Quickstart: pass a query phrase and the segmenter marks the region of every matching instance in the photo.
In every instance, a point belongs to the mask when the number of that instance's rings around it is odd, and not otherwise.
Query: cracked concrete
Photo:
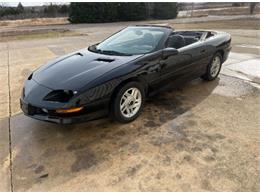
[[[24,79],[37,67],[59,55],[83,48],[90,44],[100,41],[109,34],[117,30],[120,26],[107,24],[104,28],[101,24],[83,30],[91,32],[98,31],[97,35],[90,33],[86,36],[74,37],[63,37],[52,39],[45,39],[4,42],[0,43],[0,81],[2,85],[0,93],[0,168],[0,191],[151,191],[260,191],[260,173],[259,167],[260,135],[260,101],[258,65],[260,60],[258,47],[247,49],[248,43],[248,38],[243,39],[236,33],[241,32],[245,38],[249,35],[251,41],[259,47],[257,33],[247,30],[229,30],[233,35],[233,46],[244,44],[243,50],[235,49],[223,67],[220,77],[214,82],[204,82],[199,79],[193,81],[177,89],[160,94],[147,102],[143,114],[133,123],[122,125],[105,119],[76,125],[63,126],[37,121],[24,116],[21,112],[19,106],[19,98]],[[8,79],[8,67],[10,72]]]
[[[0,158],[1,165],[0,172],[0,176],[1,180],[0,185],[0,191],[11,191],[11,179],[10,164],[10,160],[9,141],[9,135],[8,131],[9,127],[9,120],[5,118],[6,119],[0,119],[0,149],[1,147]]]

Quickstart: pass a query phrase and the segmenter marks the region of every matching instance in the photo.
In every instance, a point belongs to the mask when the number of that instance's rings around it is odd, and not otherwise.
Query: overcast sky
[[[51,2],[44,2],[37,1],[33,2],[21,2],[23,6],[38,6],[47,5],[51,3]],[[10,6],[16,7],[17,6],[19,2],[0,2],[0,4],[4,4]],[[54,4],[69,4],[69,2],[52,2]],[[181,3],[191,3],[189,2],[184,2],[184,1]],[[200,2],[196,2],[194,3],[198,3]]]
[[[23,6],[38,6],[51,4],[47,2],[21,2]],[[9,5],[7,6],[12,6],[16,7],[17,6],[19,2],[6,2],[3,4]],[[54,4],[68,4],[68,1],[67,3],[63,2],[51,2]]]

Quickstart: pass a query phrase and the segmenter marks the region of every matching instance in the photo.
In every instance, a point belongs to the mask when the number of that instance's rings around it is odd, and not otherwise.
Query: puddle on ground
[[[240,47],[251,48],[256,49],[260,49],[260,46],[258,45],[254,45],[244,44],[240,44],[242,45],[237,45],[235,46]]]
[[[231,64],[224,68],[226,68],[230,70],[234,71],[240,74],[242,74],[252,80],[251,78],[260,78],[260,68],[259,63],[260,65],[260,59],[250,59],[252,60],[247,60],[242,62]]]
[[[234,78],[222,75],[219,84],[213,91],[214,94],[217,94],[222,96],[233,97],[239,97],[247,95],[254,92],[257,88],[249,83],[250,82],[246,82],[240,79],[234,79]]]

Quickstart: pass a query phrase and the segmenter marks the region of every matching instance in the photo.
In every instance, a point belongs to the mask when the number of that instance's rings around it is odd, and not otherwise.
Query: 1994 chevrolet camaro
[[[220,71],[222,63],[226,60],[231,49],[231,38],[229,34],[223,32],[207,31],[175,31],[171,28],[166,26],[142,25],[137,26],[131,26],[123,29],[102,42],[81,50],[56,59],[42,66],[33,72],[25,82],[20,101],[24,114],[33,118],[56,123],[67,124],[100,118],[106,115],[110,115],[114,119],[123,123],[130,122],[138,117],[144,105],[145,98],[154,94],[169,83],[176,86],[186,81],[200,77],[208,81],[214,80],[218,75]]]

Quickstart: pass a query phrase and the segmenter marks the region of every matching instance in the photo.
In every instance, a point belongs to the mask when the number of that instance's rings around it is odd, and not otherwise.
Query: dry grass
[[[214,21],[190,23],[177,24],[173,22],[169,24],[172,26],[176,29],[245,29],[260,30],[260,20],[258,19],[241,19],[239,20],[232,20],[218,21]]]
[[[202,10],[204,9],[198,10],[194,10],[193,13],[193,17],[202,17],[210,15],[224,16],[225,15],[246,15],[250,14],[250,10],[249,7],[228,7],[230,8],[214,9],[208,9]],[[256,14],[260,14],[260,6],[257,6],[254,12]],[[185,17],[184,15],[183,17]]]
[[[232,7],[228,9],[218,10],[214,10],[210,11],[210,15],[245,15],[250,14],[250,10],[249,7]],[[254,12],[255,14],[259,14],[260,12],[260,6],[257,6]]]
[[[17,40],[23,40],[38,39],[55,38],[61,37],[76,36],[82,36],[83,34],[79,33],[75,31],[65,30],[48,30],[42,31],[43,30],[39,31],[33,31],[19,34],[15,34],[6,36],[1,36],[0,38],[0,42],[3,42]],[[84,34],[84,36],[86,36],[86,34]]]
[[[67,24],[69,23],[66,17],[61,17],[63,18],[34,18],[30,19],[16,20],[8,20],[0,21],[0,26],[6,26],[10,27],[25,26],[42,25],[46,25],[63,24]]]

